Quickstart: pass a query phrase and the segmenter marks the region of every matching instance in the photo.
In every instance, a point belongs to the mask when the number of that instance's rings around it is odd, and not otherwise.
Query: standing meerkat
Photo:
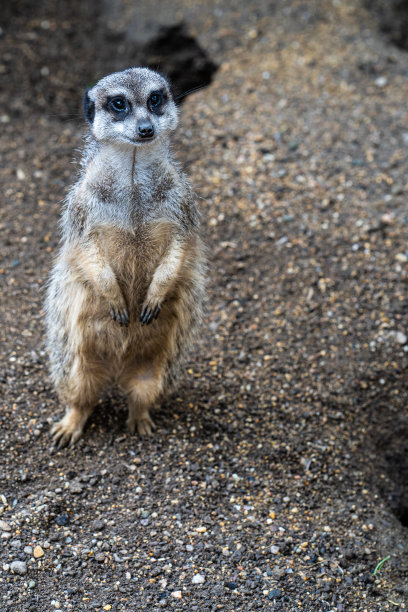
[[[103,78],[85,94],[84,108],[90,129],[82,159],[80,177],[68,193],[61,221],[62,238],[60,250],[52,270],[46,301],[46,326],[52,378],[61,402],[67,405],[67,413],[52,429],[53,439],[61,446],[74,443],[80,436],[101,391],[115,380],[128,396],[129,413],[127,422],[129,430],[149,435],[154,426],[148,410],[169,387],[200,320],[204,289],[204,267],[203,248],[198,231],[198,212],[189,183],[173,159],[169,144],[169,134],[178,126],[177,110],[165,77],[146,68],[131,68]]]

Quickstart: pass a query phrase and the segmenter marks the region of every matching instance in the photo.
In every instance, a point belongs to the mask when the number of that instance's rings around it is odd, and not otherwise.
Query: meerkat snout
[[[137,127],[138,131],[138,135],[143,139],[153,138],[155,131],[153,126],[149,121],[145,119],[146,120],[140,120],[138,123]]]

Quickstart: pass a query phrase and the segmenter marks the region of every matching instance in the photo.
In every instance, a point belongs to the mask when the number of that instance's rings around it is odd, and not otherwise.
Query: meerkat
[[[141,435],[150,435],[154,426],[149,410],[170,386],[201,318],[204,293],[204,249],[199,233],[199,214],[189,182],[173,158],[169,141],[170,134],[178,125],[178,112],[167,81],[163,76],[147,68],[131,68],[105,77],[85,93],[84,112],[90,127],[82,157],[80,176],[67,195],[61,219],[61,245],[51,273],[46,300],[46,333],[52,379],[61,402],[67,406],[66,414],[52,429],[53,440],[60,446],[71,445],[78,440],[102,390],[112,382],[118,383],[128,396],[128,429]]]

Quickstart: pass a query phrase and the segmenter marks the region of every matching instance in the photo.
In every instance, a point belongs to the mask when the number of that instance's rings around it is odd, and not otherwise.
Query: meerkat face
[[[86,92],[84,100],[84,111],[92,132],[97,140],[119,145],[140,146],[158,139],[170,131],[175,129],[177,125],[177,109],[171,95],[168,82],[163,76],[147,68],[132,68],[109,75],[100,80],[96,85]]]

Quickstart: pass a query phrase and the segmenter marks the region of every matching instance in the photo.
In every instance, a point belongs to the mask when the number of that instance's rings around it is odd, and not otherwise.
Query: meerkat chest
[[[102,224],[107,225],[130,232],[137,232],[139,228],[152,224],[165,217],[173,217],[178,208],[178,203],[183,199],[174,187],[174,181],[172,177],[168,176],[161,177],[154,181],[147,184],[136,182],[132,184],[122,184],[118,181],[114,181],[108,176],[103,176],[100,180],[88,185],[86,199],[92,206],[88,204],[89,220],[92,225]]]

